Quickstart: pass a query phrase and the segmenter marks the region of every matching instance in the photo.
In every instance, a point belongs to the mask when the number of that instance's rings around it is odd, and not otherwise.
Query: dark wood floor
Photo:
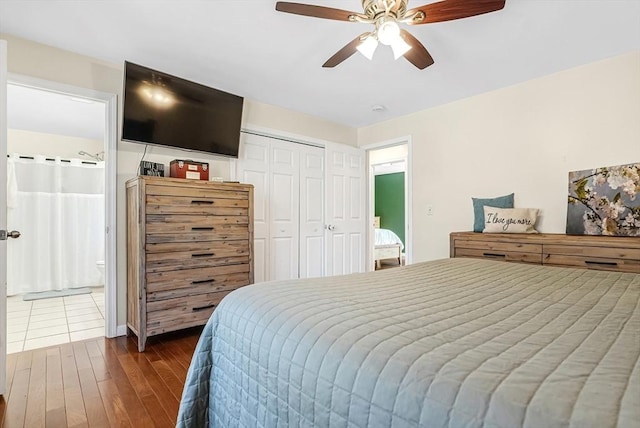
[[[174,427],[186,375],[201,329],[197,328],[177,333],[150,338],[144,353],[138,353],[135,338],[95,339],[8,355],[7,362],[7,396],[0,400],[0,427],[12,428],[19,427]]]

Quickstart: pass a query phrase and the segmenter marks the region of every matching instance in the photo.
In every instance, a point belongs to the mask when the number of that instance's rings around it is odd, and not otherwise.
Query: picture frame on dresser
[[[205,324],[221,300],[231,291],[254,282],[253,257],[253,185],[146,176],[140,176],[126,182],[127,213],[127,332],[137,335],[139,352],[144,351],[148,337]]]
[[[566,233],[572,235],[594,235],[640,237],[640,171],[640,162],[628,164],[612,166],[569,172],[569,188],[567,214]]]

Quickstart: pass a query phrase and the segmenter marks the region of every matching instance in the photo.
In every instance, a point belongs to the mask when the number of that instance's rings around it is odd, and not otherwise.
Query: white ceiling
[[[28,87],[10,84],[7,89],[7,120],[8,128],[98,140],[103,141],[105,130],[105,104],[80,98],[73,98],[67,95]]]
[[[390,49],[379,49],[371,63],[358,53],[334,69],[324,69],[320,66],[339,49],[360,34],[370,29],[367,25],[311,18],[275,12],[275,1],[262,0],[158,1],[139,0],[75,1],[0,0],[0,31],[120,64],[127,60],[263,102],[303,112],[354,127],[360,127],[606,58],[640,49],[640,0],[508,0],[503,11],[461,20],[407,28],[428,48],[436,63],[421,72],[403,59],[394,62]],[[303,2],[361,12],[360,0],[299,0]],[[410,8],[432,1],[410,0]],[[383,112],[372,112],[373,105],[385,105]]]

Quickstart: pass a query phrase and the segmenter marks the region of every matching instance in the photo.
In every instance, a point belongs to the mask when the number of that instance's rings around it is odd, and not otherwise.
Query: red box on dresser
[[[209,181],[209,163],[199,162],[188,160],[177,160],[177,159],[170,162],[170,177]]]

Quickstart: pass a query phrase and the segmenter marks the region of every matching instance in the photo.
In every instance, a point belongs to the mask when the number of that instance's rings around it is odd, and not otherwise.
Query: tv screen
[[[243,98],[125,61],[125,69],[122,140],[179,148],[194,151],[218,154],[237,158],[238,152],[243,104]]]

